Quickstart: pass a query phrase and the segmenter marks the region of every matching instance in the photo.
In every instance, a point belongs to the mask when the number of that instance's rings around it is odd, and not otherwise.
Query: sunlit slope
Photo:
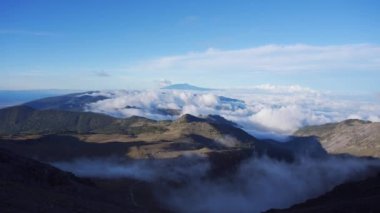
[[[335,153],[347,153],[359,156],[369,156],[380,157],[380,123],[376,122],[371,122],[359,120],[348,120],[338,123],[333,123],[317,126],[311,126],[303,128],[295,132],[295,135],[300,136],[317,136],[323,146],[328,152]]]

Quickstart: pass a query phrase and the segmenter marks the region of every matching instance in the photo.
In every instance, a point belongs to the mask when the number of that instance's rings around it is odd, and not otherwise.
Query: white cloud
[[[249,119],[254,123],[260,124],[266,127],[270,128],[274,131],[280,131],[291,132],[297,129],[303,125],[308,116],[301,110],[299,106],[295,105],[291,105],[289,106],[283,106],[279,108],[264,108],[260,110],[256,113],[250,116]]]
[[[290,134],[299,128],[308,125],[316,125],[331,122],[336,122],[351,118],[357,118],[367,120],[376,121],[380,121],[380,104],[375,102],[362,101],[346,98],[335,97],[331,95],[295,85],[288,86],[262,85],[253,89],[227,90],[216,90],[204,92],[199,92],[168,90],[122,91],[112,91],[95,93],[94,95],[102,95],[110,98],[87,105],[89,111],[100,112],[120,117],[128,117],[134,115],[142,116],[154,119],[176,119],[179,115],[164,114],[159,109],[167,109],[176,110],[181,114],[192,114],[197,116],[202,115],[215,114],[220,115],[238,124],[247,131],[256,136],[267,137],[272,137],[277,134]]]
[[[255,89],[260,90],[263,92],[268,91],[266,92],[277,93],[309,93],[318,94],[319,92],[310,88],[299,86],[301,85],[291,85],[287,86],[281,85],[263,84],[260,84],[262,85],[258,85],[251,88]]]
[[[236,171],[228,173],[228,177],[216,176],[212,178],[205,178],[211,172],[212,165],[205,159],[193,156],[184,158],[178,158],[173,161],[128,161],[112,158],[90,159],[78,159],[68,162],[52,162],[52,165],[82,177],[119,178],[127,177],[159,184],[157,193],[160,204],[175,212],[262,212],[272,208],[286,208],[293,205],[318,196],[331,190],[336,186],[345,182],[359,180],[376,174],[380,165],[379,160],[332,156],[321,158],[310,158],[301,156],[293,162],[279,161],[265,157],[247,159],[241,163],[235,165]],[[173,184],[161,184],[168,183],[187,183],[173,186]]]
[[[206,71],[252,71],[257,72],[261,71],[282,72],[327,71],[377,71],[380,67],[380,61],[378,57],[380,54],[380,46],[367,44],[340,45],[322,46],[318,46],[299,44],[294,45],[269,45],[246,49],[232,50],[219,50],[211,48],[202,52],[193,52],[182,55],[163,57],[149,61],[144,61],[136,66],[130,67],[131,70],[158,71],[197,71],[201,70]]]
[[[178,189],[172,190],[170,196],[163,196],[164,201],[177,212],[263,212],[273,208],[287,208],[297,203],[301,203],[308,199],[316,197],[333,189],[334,186],[350,181],[361,179],[371,174],[370,167],[379,165],[378,161],[370,161],[362,159],[355,159],[330,157],[321,159],[303,159],[299,162],[289,163],[277,161],[266,158],[252,158],[239,166],[237,175],[224,179],[217,179],[217,181],[198,180],[194,181],[188,181],[186,186]]]

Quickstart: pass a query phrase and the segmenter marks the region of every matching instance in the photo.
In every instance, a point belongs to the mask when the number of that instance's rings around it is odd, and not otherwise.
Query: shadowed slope
[[[124,180],[124,192],[119,192],[96,184],[88,179],[79,178],[70,173],[62,171],[49,165],[13,154],[6,150],[0,148],[0,167],[1,171],[0,176],[0,206],[1,212],[85,212],[149,212],[154,211],[163,212],[162,208],[158,206],[153,206],[154,202],[149,201],[149,193],[144,194],[147,200],[147,205],[141,206],[136,205],[136,202],[129,197],[129,189],[136,185],[136,181],[130,180]],[[140,190],[144,189],[141,185]]]
[[[313,138],[296,138],[286,144],[277,143],[273,141],[261,141],[239,128],[233,123],[219,116],[211,115],[204,117],[197,117],[186,114],[174,121],[156,121],[136,116],[124,119],[120,119],[101,114],[86,112],[78,112],[55,110],[38,110],[25,106],[17,106],[0,110],[0,136],[9,142],[0,145],[11,148],[13,139],[22,140],[34,138],[34,146],[42,146],[33,153],[41,150],[50,151],[59,147],[62,151],[54,156],[70,156],[74,153],[84,154],[92,152],[96,153],[101,145],[86,146],[85,142],[102,143],[105,150],[110,149],[108,154],[126,155],[130,158],[172,158],[188,154],[195,154],[205,156],[212,152],[247,149],[259,154],[267,154],[273,157],[291,159],[298,153],[316,156],[325,154],[325,152]],[[78,148],[68,152],[70,145],[72,142],[76,142],[70,146]],[[114,146],[121,146],[128,147],[118,149]],[[48,137],[41,137],[45,135],[52,135]],[[65,139],[65,135],[70,136]]]
[[[288,209],[280,210],[272,210],[267,213],[317,213],[321,212],[332,213],[338,212],[353,213],[361,213],[380,212],[380,173],[375,177],[370,178],[361,181],[348,183],[343,184],[336,187],[331,191],[317,198],[309,200],[301,204],[298,204]]]
[[[84,111],[85,109],[86,104],[92,103],[97,101],[106,99],[108,97],[100,96],[94,96],[90,95],[94,92],[86,92],[84,93],[77,93],[59,96],[44,98],[25,103],[23,105],[31,107],[37,109],[45,110],[48,109],[65,110],[70,111]]]

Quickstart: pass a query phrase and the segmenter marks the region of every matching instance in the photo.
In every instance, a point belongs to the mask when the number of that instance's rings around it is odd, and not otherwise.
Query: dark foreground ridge
[[[64,172],[49,165],[30,159],[16,155],[4,149],[0,149],[0,167],[1,171],[0,176],[0,206],[1,212],[7,213],[14,212],[153,212],[166,212],[159,206],[153,202],[150,193],[143,184],[136,181],[124,179],[122,186],[127,189],[135,188],[140,190],[140,194],[144,194],[144,203],[147,205],[141,206],[136,203],[142,196],[139,197],[138,192],[132,199],[129,190],[121,191],[115,190],[99,181],[79,178],[68,172]],[[112,185],[111,181],[108,185]]]
[[[230,184],[234,189],[245,186],[243,181],[250,181],[251,177],[244,178],[247,174],[241,172],[241,165],[251,165],[252,161],[266,163],[272,163],[272,167],[290,168],[294,162],[302,163],[302,158],[312,159],[316,162],[323,161],[330,157],[322,147],[317,137],[292,137],[288,143],[280,143],[270,140],[260,140],[250,135],[233,123],[219,116],[198,117],[186,114],[173,121],[157,121],[139,117],[121,119],[102,114],[86,112],[78,112],[54,109],[38,110],[26,105],[0,109],[0,168],[2,172],[0,176],[0,197],[0,208],[6,212],[163,212],[172,207],[172,203],[166,203],[161,200],[163,195],[169,195],[178,189],[189,190],[185,187],[199,187],[198,183],[206,184],[217,183]],[[354,205],[352,209],[361,209],[363,213],[378,206],[374,202],[378,197],[377,178],[372,183],[360,190],[353,184],[348,184],[332,195],[328,194],[319,201],[309,201],[293,208],[281,211],[291,211],[303,207],[300,211],[307,207],[320,212],[323,205],[344,209],[346,206],[333,206],[332,202],[336,203],[337,199]],[[92,179],[80,178],[43,163],[46,162],[64,169],[68,164],[75,171],[76,162],[90,162],[77,160],[95,160],[95,165],[103,163],[116,163],[112,160],[117,159],[116,166],[121,162],[133,169],[133,165],[144,165],[148,162],[150,166],[130,173],[133,177],[137,171],[149,172],[153,169],[158,170],[153,179],[136,178],[125,176],[109,179],[103,175],[109,171],[101,171],[101,176],[84,176]],[[194,180],[191,175],[200,171],[205,165],[208,169]],[[369,203],[355,202],[363,198],[368,199]],[[254,173],[260,177],[259,167]],[[362,208],[363,205],[372,207],[369,209]],[[91,168],[92,164],[86,164],[87,168]],[[366,186],[367,181],[359,186]],[[170,175],[175,175],[174,180]],[[196,190],[202,190],[204,186]]]
[[[361,213],[380,212],[380,173],[375,177],[370,178],[361,181],[343,184],[336,187],[331,191],[320,197],[313,199],[307,201],[301,204],[296,205],[288,209],[280,210],[271,210],[266,213],[318,213],[322,212],[327,213],[334,213],[338,212],[351,213]]]

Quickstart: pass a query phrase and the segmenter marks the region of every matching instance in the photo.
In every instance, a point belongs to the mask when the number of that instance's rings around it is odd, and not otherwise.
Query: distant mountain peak
[[[161,89],[165,89],[180,90],[189,90],[206,91],[211,90],[213,89],[199,87],[185,83],[181,83],[183,84],[174,84],[167,86],[161,88]]]

